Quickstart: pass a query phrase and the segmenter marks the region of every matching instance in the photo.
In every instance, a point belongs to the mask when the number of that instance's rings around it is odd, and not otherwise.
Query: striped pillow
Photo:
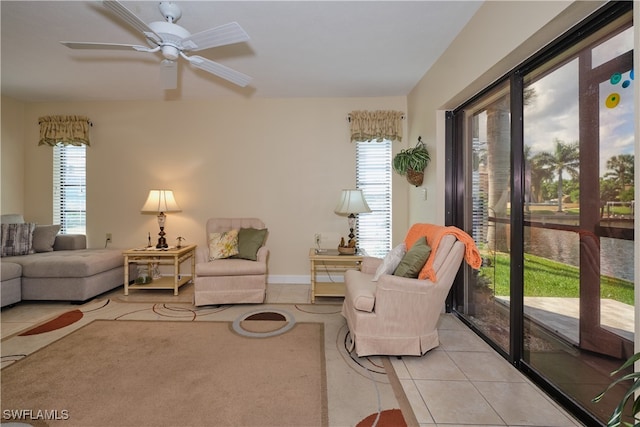
[[[24,255],[32,253],[33,232],[34,232],[36,225],[35,223],[20,223],[16,224],[1,224],[1,241],[2,247],[1,256],[9,256]]]

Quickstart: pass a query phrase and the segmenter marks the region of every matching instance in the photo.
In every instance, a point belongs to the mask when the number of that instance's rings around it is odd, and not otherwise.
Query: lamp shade
[[[172,190],[150,190],[148,197],[141,210],[142,213],[156,213],[165,212],[163,213],[172,212],[177,212],[181,211],[174,197]]]
[[[334,211],[336,214],[343,215],[347,215],[359,213],[365,213],[372,212],[368,205],[361,190],[355,189],[347,189],[342,191],[339,202]]]

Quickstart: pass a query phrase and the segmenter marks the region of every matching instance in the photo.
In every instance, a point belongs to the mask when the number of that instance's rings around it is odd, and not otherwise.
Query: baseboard
[[[310,285],[310,275],[267,275],[267,284],[291,284]]]

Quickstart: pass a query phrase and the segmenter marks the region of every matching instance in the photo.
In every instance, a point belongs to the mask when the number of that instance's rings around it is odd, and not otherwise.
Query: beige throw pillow
[[[238,254],[238,229],[233,229],[227,232],[217,233],[209,233],[209,260],[222,259],[231,257]]]
[[[33,250],[37,253],[44,252],[49,252],[53,251],[53,247],[55,242],[56,236],[60,229],[61,225],[37,225],[33,233],[33,239],[32,246]]]

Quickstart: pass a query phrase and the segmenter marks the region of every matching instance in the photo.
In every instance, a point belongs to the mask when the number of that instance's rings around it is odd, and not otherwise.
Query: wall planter
[[[393,169],[399,174],[406,177],[407,181],[416,187],[422,185],[424,177],[424,172],[430,160],[430,155],[426,147],[419,136],[418,138],[418,142],[415,147],[402,150],[393,158]]]

